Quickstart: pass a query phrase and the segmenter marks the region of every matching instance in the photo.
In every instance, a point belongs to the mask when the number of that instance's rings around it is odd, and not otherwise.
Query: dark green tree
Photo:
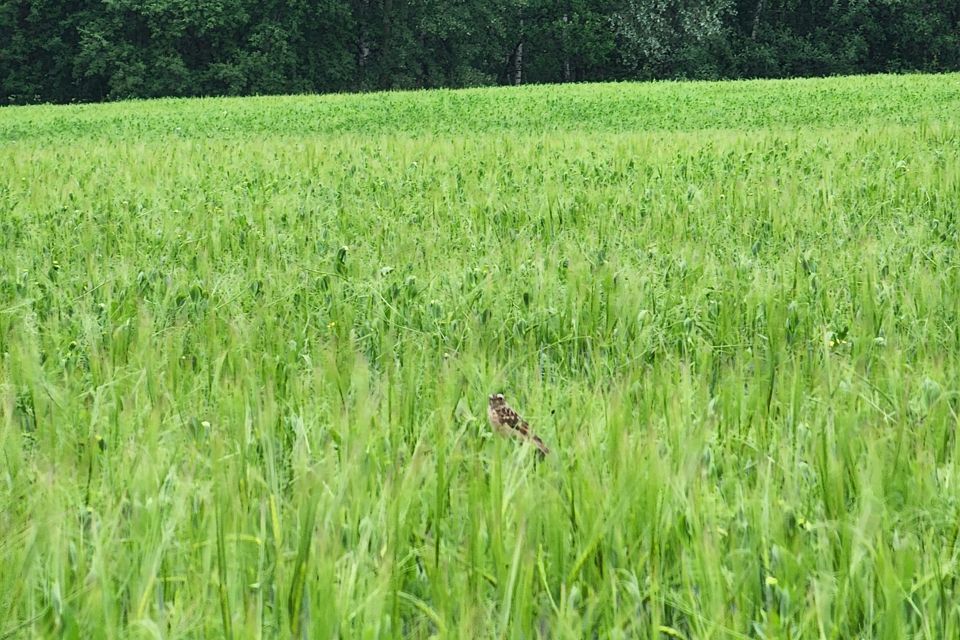
[[[883,72],[960,70],[960,3],[956,0],[498,0],[72,0],[0,0],[0,104],[83,101],[164,96],[237,95],[464,86],[619,79],[775,77]]]

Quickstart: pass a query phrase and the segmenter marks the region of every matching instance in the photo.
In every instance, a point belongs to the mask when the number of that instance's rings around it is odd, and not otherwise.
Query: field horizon
[[[295,136],[388,133],[402,134],[541,133],[563,131],[609,132],[780,129],[812,127],[916,124],[921,119],[936,121],[960,105],[960,73],[935,74],[885,74],[812,78],[588,83],[373,92],[241,97],[165,98],[98,103],[0,107],[0,143],[53,138],[67,133],[72,138],[136,135],[145,137],[210,138],[238,135]],[[935,104],[937,109],[911,109],[922,100]]]
[[[52,637],[945,638],[960,635],[960,470],[956,432],[960,407],[960,73],[737,82],[577,85],[350,95],[204,99],[0,108],[0,538],[0,637]],[[495,437],[487,421],[487,395],[501,391],[552,450],[540,463],[532,446]]]

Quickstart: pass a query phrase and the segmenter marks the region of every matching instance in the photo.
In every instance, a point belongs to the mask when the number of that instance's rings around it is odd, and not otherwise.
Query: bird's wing
[[[510,429],[522,437],[531,441],[535,444],[542,455],[549,454],[549,449],[540,437],[532,433],[529,424],[519,416],[516,412],[506,406],[501,414],[503,423],[509,426]]]

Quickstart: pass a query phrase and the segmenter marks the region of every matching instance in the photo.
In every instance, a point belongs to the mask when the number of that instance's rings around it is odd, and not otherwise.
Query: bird
[[[495,431],[502,435],[516,437],[532,442],[537,448],[541,457],[546,456],[550,451],[541,438],[533,434],[528,423],[514,410],[507,404],[502,393],[489,395],[488,418]]]

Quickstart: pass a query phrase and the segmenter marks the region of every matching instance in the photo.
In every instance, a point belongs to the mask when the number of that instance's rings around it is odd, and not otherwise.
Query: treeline
[[[140,97],[295,93],[630,79],[776,77],[960,69],[960,0],[109,0],[0,0],[0,104],[107,100]]]

